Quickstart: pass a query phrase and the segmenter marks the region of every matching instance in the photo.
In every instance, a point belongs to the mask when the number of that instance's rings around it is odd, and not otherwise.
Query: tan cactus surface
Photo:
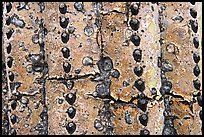
[[[2,102],[2,135],[202,135],[202,2],[196,2],[2,2]]]

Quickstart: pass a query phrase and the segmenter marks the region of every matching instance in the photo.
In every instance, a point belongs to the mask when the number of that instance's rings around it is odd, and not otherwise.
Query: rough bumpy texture
[[[72,2],[3,2],[2,27],[2,135],[9,135],[114,135],[202,135],[202,2],[196,2]]]

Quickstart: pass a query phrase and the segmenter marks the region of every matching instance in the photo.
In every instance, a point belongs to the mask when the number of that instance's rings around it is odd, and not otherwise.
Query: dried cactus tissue
[[[2,2],[2,127],[2,135],[202,135],[202,2]]]

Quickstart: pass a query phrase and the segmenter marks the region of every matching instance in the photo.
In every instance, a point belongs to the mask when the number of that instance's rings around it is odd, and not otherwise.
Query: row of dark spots
[[[13,82],[14,80],[14,73],[11,71],[8,72],[8,77],[10,81],[9,84],[10,84],[10,88],[12,93],[12,97],[13,97],[18,99],[19,97],[19,92],[17,91],[16,90],[21,86],[21,83],[19,82]],[[6,21],[6,25],[10,25],[10,23],[11,23],[18,27],[23,28],[25,25],[24,21],[21,19],[19,19],[18,15],[14,14],[14,15],[8,17]],[[12,66],[14,61],[13,57],[9,56],[8,55],[7,61],[7,65],[10,69]],[[13,113],[10,117],[11,123],[13,125],[17,122],[18,118],[18,116],[14,114]],[[13,28],[11,29],[6,33],[7,39],[10,39],[13,33],[14,33],[14,29]],[[7,54],[10,54],[12,50],[12,44],[10,43],[8,43],[6,47]],[[9,134],[12,135],[16,135],[17,133],[15,128],[10,128]],[[6,5],[7,11],[7,13],[10,12],[10,11],[12,7],[11,3],[7,3]],[[17,104],[15,100],[11,103],[11,107],[13,111],[15,109]],[[13,92],[14,90],[17,92]]]
[[[138,49],[135,49],[133,52],[133,57],[136,62],[141,62],[142,58],[142,50]],[[135,31],[137,31],[139,28],[140,23],[138,19],[131,19],[129,23],[130,27]],[[132,3],[131,8],[130,7],[131,11],[132,16],[133,16],[137,15],[139,11],[140,3]],[[142,92],[143,90],[144,92],[145,84],[144,86],[144,81],[141,79],[139,79],[135,81],[135,86],[138,90]],[[133,34],[130,39],[133,44],[138,47],[140,44],[140,37],[138,35],[134,34]],[[134,68],[134,73],[139,77],[141,76],[143,72],[143,68],[140,66],[138,66]]]
[[[16,89],[20,87],[22,83],[18,82],[13,82],[14,80],[14,76],[13,72],[9,71],[9,80],[11,81],[10,83],[10,87],[12,91],[12,92],[12,97],[16,97],[17,101],[19,99],[21,99],[22,104],[26,104],[22,106],[27,106],[28,100],[25,100],[25,97],[24,99]],[[18,15],[15,14],[13,15],[7,19],[6,24],[9,25],[10,25],[10,23],[14,24],[14,25],[19,27],[22,28],[26,25],[25,24],[23,20],[21,19],[19,19]],[[18,116],[14,114],[12,114],[10,118],[11,119],[11,123],[14,124],[17,122]],[[7,64],[9,68],[11,68],[13,63],[13,58],[9,56],[8,59],[8,60]],[[17,10],[21,10],[21,9],[26,7],[26,4],[22,2],[23,3],[19,3],[19,7],[18,5]],[[11,106],[12,110],[15,110],[17,105],[17,104],[16,100],[13,100]],[[10,54],[11,52],[11,50],[12,46],[10,42],[7,47],[7,53]],[[7,35],[8,40],[11,36],[12,34],[11,32],[13,31],[9,31],[7,34]],[[26,117],[27,118],[29,118],[31,114],[30,113],[32,113],[32,110],[30,109],[28,111],[29,113]],[[16,130],[13,128],[11,129],[12,133],[10,134],[16,134]],[[13,92],[13,91],[15,91],[17,92]]]
[[[69,118],[73,119],[74,118],[76,113],[76,109],[73,106],[74,103],[76,99],[76,93],[68,93],[65,98],[68,103],[72,106],[67,109],[66,113],[68,114]],[[70,27],[69,26],[68,32],[64,31],[61,35],[61,39],[64,44],[68,44],[67,43],[69,40],[70,34],[74,33],[74,29],[76,28]],[[76,128],[76,124],[72,121],[67,123],[66,124],[66,130],[67,130],[69,134],[73,134],[75,132]],[[69,19],[70,18],[60,17],[60,26],[64,29],[66,29],[69,23]],[[65,47],[64,46],[61,50],[62,53],[64,58],[68,59],[70,56],[70,52],[69,48]],[[65,14],[68,13],[67,9],[67,5],[65,3],[61,3],[59,6],[59,10],[61,14]],[[65,73],[69,73],[71,70],[71,64],[68,62],[64,62],[63,64],[63,68]],[[77,2],[76,3],[75,1],[74,6],[77,11],[82,11],[83,13],[84,6],[83,8],[83,3]],[[65,84],[66,85],[67,85],[66,81]],[[73,86],[72,87],[73,89]]]
[[[65,29],[66,29],[69,23],[69,18],[64,17],[60,17],[60,23],[59,23],[62,28]],[[69,40],[70,34],[65,31],[63,33],[62,31],[61,38],[61,39],[64,44],[68,44],[67,43]],[[69,48],[65,47],[64,46],[61,50],[62,53],[64,58],[68,59],[70,56],[70,52]],[[69,73],[71,70],[71,64],[68,62],[64,62],[63,64],[63,68],[65,73]],[[66,4],[62,3],[60,3],[59,8],[60,13],[63,14],[67,13],[67,8]]]
[[[193,69],[193,73],[197,78],[197,79],[193,80],[193,84],[195,89],[198,90],[200,90],[201,84],[199,78],[198,80],[198,76],[200,75],[200,69],[198,64],[200,60],[200,55],[196,52],[197,53],[193,53],[193,59],[196,64],[194,68]],[[198,29],[198,25],[197,20],[192,20],[191,18],[190,22],[189,22],[194,33],[197,33]],[[190,9],[190,14],[192,17],[192,18],[196,19],[197,17],[197,11],[193,8]],[[193,39],[193,43],[195,48],[198,49],[199,45],[199,41],[198,37],[194,37]],[[197,97],[197,101],[199,106],[202,107],[202,95],[199,94]],[[199,113],[200,118],[202,121],[202,108]],[[192,4],[195,5],[195,3]],[[202,128],[201,129],[202,131]]]
[[[165,75],[166,71],[167,72],[173,71],[173,67],[171,63],[167,60],[166,59],[162,59],[162,54],[161,52],[161,57],[158,58],[158,67],[162,68],[161,69],[161,85],[160,90],[159,90],[164,100],[164,103],[165,109],[163,113],[164,117],[164,126],[162,131],[162,135],[177,135],[177,132],[174,126],[173,122],[174,118],[171,113],[171,110],[170,105],[172,102],[173,101],[169,100],[169,95],[166,95],[171,92],[172,86],[172,82],[168,80],[167,79]],[[159,19],[158,17],[160,32],[163,32],[165,30],[164,25],[162,22],[163,10],[167,9],[166,8],[166,5],[162,4],[160,6],[159,15]],[[161,48],[164,43],[163,38],[161,37],[159,43],[160,41]],[[174,48],[173,45],[172,47]],[[167,48],[168,50],[168,47]],[[162,49],[161,50],[162,52]]]
[[[61,35],[61,38],[63,43],[67,43],[69,40],[69,35],[73,33],[74,32],[74,28],[73,27],[69,27],[68,30],[69,33],[68,34],[65,30]],[[85,9],[84,11],[84,4],[81,2],[75,2],[74,5],[75,9],[80,12],[84,13]],[[67,28],[67,26],[69,22],[69,18],[61,17],[60,18],[60,26],[63,28]],[[87,25],[84,29],[84,31],[85,35],[90,36],[94,33],[94,31],[93,27]],[[59,6],[59,10],[61,14],[63,14],[67,13],[67,8],[66,4],[62,3]]]
[[[140,78],[135,81],[134,85],[137,89],[137,90],[141,92],[141,94],[139,94],[139,96],[137,104],[140,109],[145,112],[146,110],[148,101],[145,98],[145,96],[143,92],[145,89],[145,83],[143,79],[141,78]],[[132,18],[129,23],[130,26],[133,31],[137,31],[139,29],[140,23],[138,19],[134,19]],[[138,49],[135,49],[133,52],[133,57],[136,62],[141,62],[142,58],[142,50]],[[130,6],[132,16],[133,16],[137,15],[139,11],[140,3],[132,3],[131,8]],[[142,125],[146,127],[147,126],[148,118],[148,114],[146,113],[139,115],[139,120]],[[141,41],[140,37],[136,34],[133,34],[130,39],[133,44],[137,47],[140,46],[140,41]],[[135,75],[139,76],[138,77],[142,76],[143,72],[143,67],[142,67],[138,65],[138,66],[135,67],[133,71],[134,71]],[[149,130],[145,129],[141,129],[143,130],[140,130],[140,135],[148,135],[150,134]]]
[[[190,14],[194,19],[190,19],[189,23],[194,33],[197,33],[198,30],[198,23],[197,23],[197,20],[193,20],[196,19],[197,16],[197,11],[194,8],[190,8]],[[193,5],[195,5],[195,3],[193,3]],[[192,4],[192,3],[191,3]]]
[[[19,18],[15,13],[12,17],[9,16],[6,20],[6,25],[10,25],[10,23],[11,23],[15,25],[21,27],[19,28],[23,28],[25,25],[24,21],[20,19]],[[8,56],[7,61],[7,65],[10,69],[12,67],[14,60],[12,56]],[[12,125],[16,123],[18,118],[18,116],[14,114],[13,113],[10,117],[10,120]],[[14,80],[14,73],[11,71],[8,72],[8,76],[10,83],[9,81],[10,85],[11,85]],[[13,32],[14,34],[14,30],[12,27],[6,34],[7,39],[9,40],[12,36]],[[10,54],[12,50],[12,44],[9,42],[6,46],[7,55],[8,54]],[[6,9],[8,14],[10,12],[12,8],[12,4],[11,2],[7,2],[6,5]],[[8,131],[9,129],[9,134],[12,135],[16,135],[17,133],[15,128],[7,128]],[[16,105],[12,103],[11,106],[12,109],[15,109],[16,107]]]
[[[7,119],[7,124],[5,126],[7,127],[1,129],[4,129],[3,134],[17,135],[16,134],[16,129],[14,128],[10,128],[9,130],[9,124]],[[12,67],[14,59],[12,58],[14,57],[8,56],[7,61],[7,65],[10,69]],[[8,72],[8,77],[10,81],[9,83],[11,84],[14,80],[14,73],[11,71]],[[14,124],[16,123],[18,117],[14,114],[13,113],[10,117],[11,123]],[[12,8],[12,4],[11,2],[7,2],[6,5],[6,9],[8,14],[10,12]],[[7,39],[10,39],[13,33],[14,33],[14,29],[13,28],[11,29],[6,33]],[[12,47],[11,43],[8,43],[6,46],[7,55],[8,54],[10,54],[12,49]],[[10,25],[11,20],[10,16],[6,21],[6,25]]]
[[[61,49],[61,51],[63,55],[63,57],[68,59],[70,56],[70,52],[69,48],[65,47]],[[71,70],[71,64],[68,62],[64,62],[63,64],[63,68],[65,73],[69,73]]]
[[[69,40],[70,34],[73,34],[75,30],[75,28],[71,26],[69,26],[68,30],[68,34],[65,30],[61,35],[61,39],[64,44],[66,44]],[[69,18],[61,17],[60,18],[60,26],[65,29],[66,29],[69,23]],[[70,57],[70,52],[69,48],[65,47],[61,49],[61,51],[63,55],[63,57],[68,59],[69,55]],[[71,64],[67,62],[66,61],[63,65],[64,71],[67,73],[69,73],[71,69]]]
[[[65,96],[65,100],[71,105],[66,111],[67,115],[68,113],[69,118],[73,119],[75,117],[76,111],[75,107],[73,106],[76,100],[76,92],[74,93],[71,92],[69,93]],[[69,134],[73,134],[76,129],[76,125],[73,121],[69,121],[71,122],[66,123],[66,129]],[[72,89],[74,86],[74,81],[70,80],[71,81],[63,81],[63,85],[64,83],[66,87],[70,90],[72,90]]]
[[[14,60],[12,56],[9,55],[7,58],[7,64],[8,68],[11,68],[13,64]],[[14,73],[11,71],[8,72],[8,77],[10,81],[10,84],[13,80],[14,82]],[[12,49],[12,47],[11,43],[8,43],[6,47],[7,54],[10,54]],[[6,34],[8,39],[9,39],[14,31],[13,28],[7,33]]]
[[[149,119],[148,116],[148,112],[146,112],[147,108],[148,100],[146,98],[144,93],[140,93],[142,94],[139,94],[137,103],[137,107],[141,109],[144,113],[140,115],[139,114],[139,118],[140,124],[141,124],[145,127],[147,126],[148,120]],[[140,135],[150,135],[150,131],[147,129],[145,128],[140,130]]]
[[[11,109],[13,109],[9,111],[11,111],[16,109],[17,105],[17,100],[20,100],[21,104],[22,102],[23,107],[26,107],[28,102],[28,98],[26,101],[26,98],[21,96],[18,90],[18,89],[21,85],[21,83],[19,82],[13,82],[14,78],[14,74],[10,71],[8,72],[10,83],[10,88],[12,93],[11,100],[12,98],[11,105]],[[10,119],[11,123],[9,123],[13,125],[16,124],[18,121],[19,123],[19,117],[15,114],[11,114]],[[6,134],[15,135],[17,133],[15,128],[11,128],[8,130],[7,131],[8,127],[7,129],[3,129],[6,130],[2,132],[6,132],[2,134]],[[6,113],[9,110],[5,110]],[[14,91],[16,92],[13,92]]]
[[[61,16],[60,19],[60,23],[59,23],[62,28],[65,29],[66,29],[69,23],[69,18],[67,18],[63,16]],[[69,40],[70,34],[65,31],[63,33],[62,31],[61,38],[62,41],[65,45]],[[67,6],[63,3],[62,2],[59,6],[59,10],[61,14],[65,14],[67,11]]]
[[[71,105],[66,111],[67,115],[68,113],[69,118],[73,119],[75,117],[76,111],[75,107],[73,106],[76,100],[76,93],[69,93],[65,96],[65,100]],[[69,134],[73,134],[75,132],[76,128],[76,124],[72,121],[71,121],[67,123],[66,124],[66,129]]]

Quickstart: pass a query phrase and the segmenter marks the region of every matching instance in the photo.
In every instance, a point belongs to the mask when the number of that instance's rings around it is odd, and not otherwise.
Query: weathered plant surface
[[[202,135],[202,2],[196,2],[3,2],[2,38],[2,134],[11,135],[72,135],[105,135]]]

